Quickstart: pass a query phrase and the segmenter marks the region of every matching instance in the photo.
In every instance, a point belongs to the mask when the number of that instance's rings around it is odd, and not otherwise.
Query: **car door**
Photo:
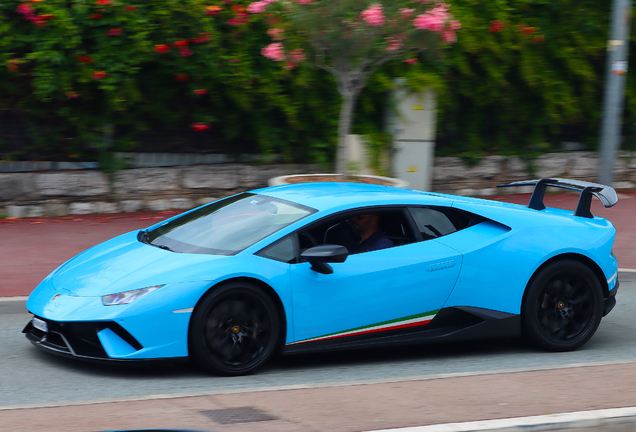
[[[303,343],[354,336],[376,337],[383,332],[427,324],[444,304],[452,290],[461,269],[462,256],[457,251],[434,240],[423,241],[418,232],[413,242],[379,250],[351,255],[343,263],[332,263],[333,274],[324,274],[311,270],[311,263],[301,262],[291,265],[291,278],[293,313],[293,343]]]

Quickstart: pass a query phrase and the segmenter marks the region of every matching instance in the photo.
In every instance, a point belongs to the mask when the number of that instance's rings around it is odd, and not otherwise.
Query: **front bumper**
[[[44,320],[48,327],[48,331],[43,331],[34,327],[31,320],[23,330],[28,340],[38,347],[55,354],[71,357],[96,360],[115,360],[107,354],[107,350],[123,353],[135,353],[144,347],[129,333],[114,321],[94,322],[60,322],[48,320]]]
[[[620,285],[620,284],[617,278],[616,283],[614,289],[612,289],[609,293],[608,297],[604,299],[604,308],[603,317],[609,314],[616,304],[616,295]]]

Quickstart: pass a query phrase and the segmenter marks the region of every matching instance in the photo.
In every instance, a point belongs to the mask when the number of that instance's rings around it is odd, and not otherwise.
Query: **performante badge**
[[[50,300],[53,301],[60,297],[61,295],[62,294],[57,294]]]

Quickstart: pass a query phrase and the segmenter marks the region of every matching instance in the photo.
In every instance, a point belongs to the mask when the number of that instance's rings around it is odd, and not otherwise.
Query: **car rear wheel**
[[[269,297],[256,286],[246,283],[232,283],[223,286],[207,294],[196,308],[193,314],[189,332],[190,354],[195,361],[208,370],[221,375],[232,376],[242,375],[251,373],[264,364],[271,356],[276,348],[280,327],[280,323],[275,305]]]
[[[538,272],[529,284],[524,297],[522,308],[522,319],[524,334],[536,346],[552,351],[567,351],[576,349],[584,344],[592,337],[601,321],[603,310],[603,296],[600,284],[595,274],[585,265],[575,260],[564,260],[551,263]]]

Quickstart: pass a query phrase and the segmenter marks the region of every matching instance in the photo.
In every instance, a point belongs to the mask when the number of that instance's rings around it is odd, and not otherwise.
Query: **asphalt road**
[[[93,364],[59,357],[42,352],[30,344],[20,332],[31,316],[24,309],[24,302],[0,301],[0,410],[22,406],[52,406],[93,401],[130,400],[161,396],[204,395],[286,388],[308,388],[332,385],[345,385],[354,382],[382,382],[405,381],[427,377],[475,375],[500,371],[529,371],[558,368],[584,364],[589,366],[636,362],[636,321],[632,319],[636,312],[636,273],[623,273],[617,306],[602,322],[595,336],[580,350],[567,353],[548,353],[534,350],[518,340],[500,340],[453,344],[436,344],[388,350],[378,350],[293,356],[277,359],[256,375],[236,378],[222,378],[209,375],[194,368],[189,363],[157,364],[144,364],[133,366]]]

